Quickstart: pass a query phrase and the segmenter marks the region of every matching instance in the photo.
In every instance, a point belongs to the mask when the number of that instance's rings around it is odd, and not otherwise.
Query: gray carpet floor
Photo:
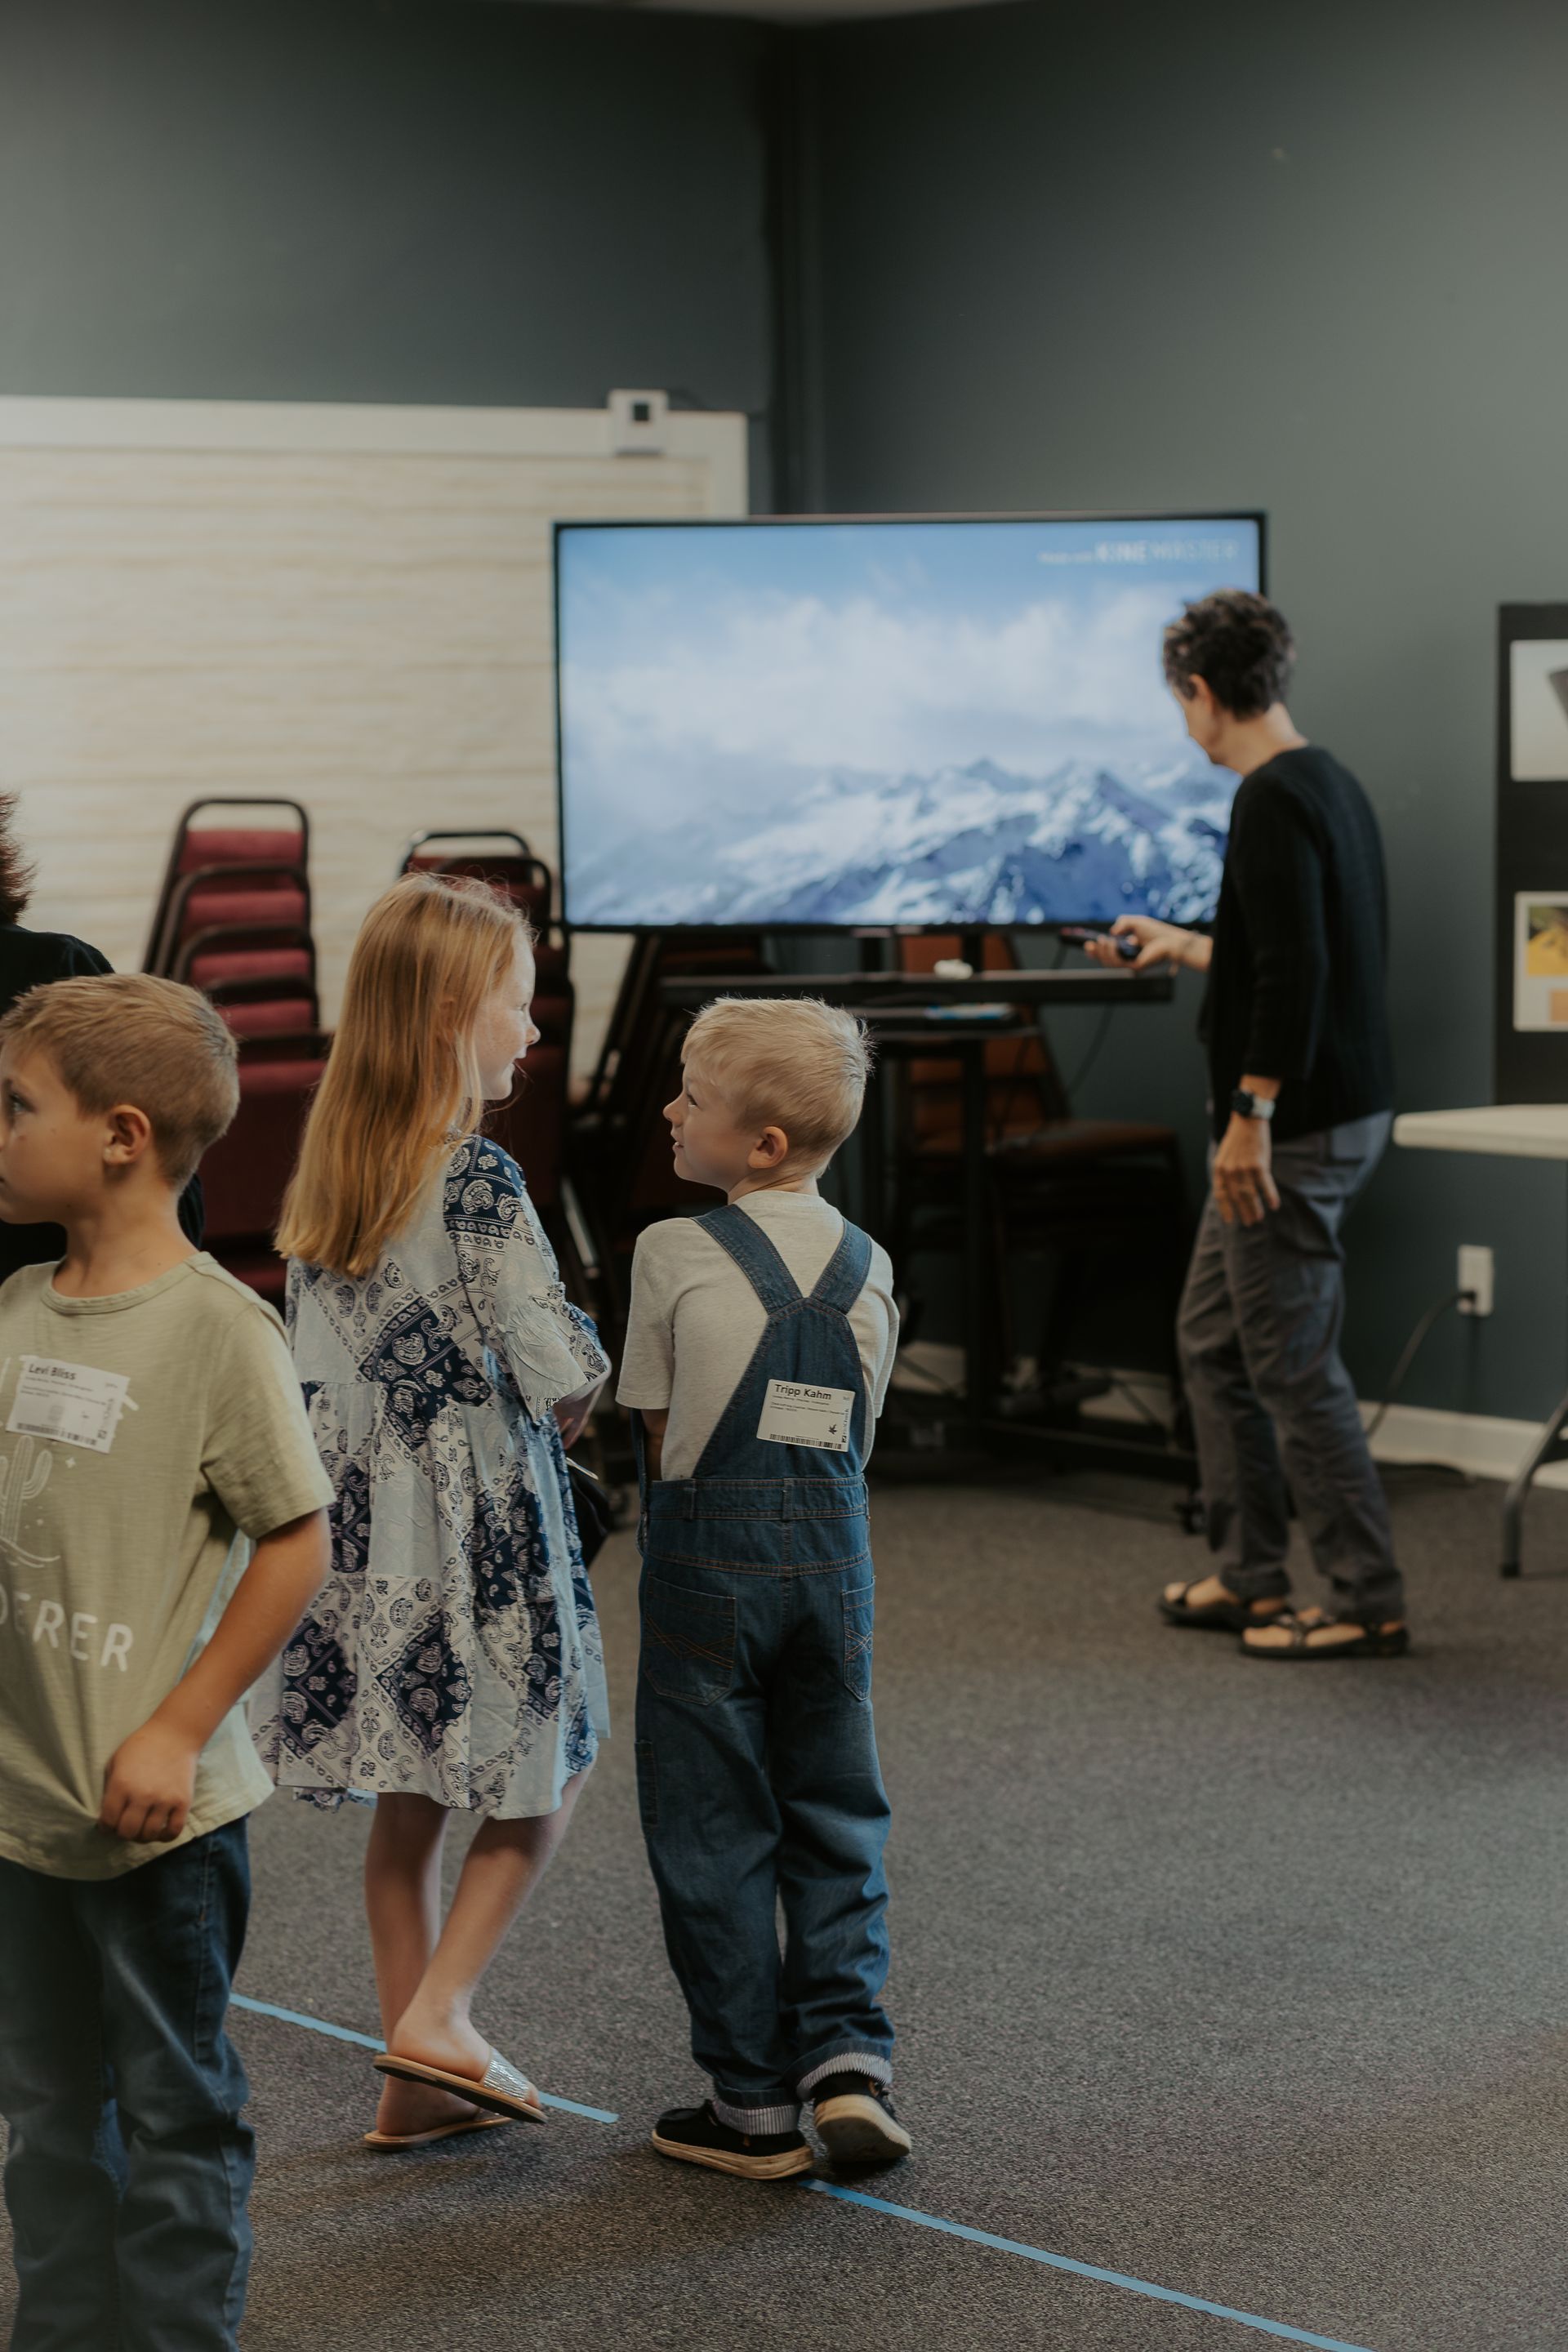
[[[1151,1607],[1159,1582],[1204,1566],[1150,1487],[1142,1517],[1105,1510],[1068,1481],[1007,1489],[882,1487],[875,1501],[880,1599],[876,1704],[896,1826],[890,1852],[900,2106],[918,2140],[911,2161],[866,2186],[875,2197],[1370,2352],[1522,2352],[1568,2340],[1568,1985],[1563,1894],[1568,1859],[1568,1496],[1535,1502],[1526,1580],[1495,1580],[1499,1488],[1401,1485],[1394,1501],[1419,1648],[1407,1661],[1290,1671],[1244,1662],[1227,1639],[1166,1631]],[[1047,2347],[1077,2352],[1215,2352],[1270,2339],[1253,2328],[790,2186],[759,2189],[666,2164],[645,2147],[648,2121],[672,2097],[699,2095],[639,1846],[629,1740],[636,1561],[624,1535],[602,1555],[597,1576],[618,1724],[559,1861],[496,1969],[479,2021],[548,2091],[617,2113],[613,2126],[567,2116],[393,2160],[360,2151],[374,2095],[367,2053],[290,2025],[237,2012],[261,2147],[248,2352],[378,2352],[389,2347]],[[373,2034],[377,2026],[357,1884],[365,1819],[274,1801],[255,1818],[256,1906],[241,1986],[251,1997]]]

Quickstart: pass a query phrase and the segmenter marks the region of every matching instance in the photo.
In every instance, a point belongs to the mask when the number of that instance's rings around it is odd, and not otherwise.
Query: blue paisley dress
[[[590,1320],[569,1304],[517,1164],[493,1141],[463,1139],[411,1227],[388,1246],[374,1274],[357,1280],[291,1262],[287,1301],[290,1343],[317,1443],[335,1490],[330,1579],[251,1700],[256,1745],[278,1785],[328,1807],[384,1792],[417,1792],[450,1808],[518,1818],[555,1811],[566,1780],[592,1763],[609,1722],[595,1605],[583,1564],[554,1404],[598,1382],[609,1368]]]

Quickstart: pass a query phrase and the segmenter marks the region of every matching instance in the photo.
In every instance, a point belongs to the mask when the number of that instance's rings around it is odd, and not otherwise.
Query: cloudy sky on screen
[[[1184,600],[1223,585],[1257,585],[1257,530],[1252,523],[1181,520],[1148,524],[1009,523],[586,527],[564,530],[560,539],[563,740],[569,828],[677,824],[759,795],[768,803],[831,767],[896,776],[985,759],[1032,774],[1079,755],[1121,761],[1180,751],[1184,730],[1160,675],[1159,634]]]

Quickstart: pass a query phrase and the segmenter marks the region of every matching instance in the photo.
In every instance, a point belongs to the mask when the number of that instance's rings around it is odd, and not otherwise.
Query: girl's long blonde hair
[[[374,1270],[386,1244],[408,1225],[438,1164],[450,1153],[456,1135],[478,1126],[484,1113],[483,1087],[472,1042],[476,1019],[487,995],[506,977],[519,944],[531,944],[532,931],[518,910],[483,882],[415,874],[402,878],[368,913],[353,950],[340,1020],[323,1076],[309,1114],[297,1168],[286,1196],[276,1244],[282,1255],[357,1279]]]

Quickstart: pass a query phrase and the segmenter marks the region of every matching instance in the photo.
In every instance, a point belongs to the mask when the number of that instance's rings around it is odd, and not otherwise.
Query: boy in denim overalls
[[[845,1013],[805,1000],[725,1000],[704,1010],[688,1037],[680,1096],[668,1107],[678,1173],[727,1192],[727,1206],[652,1228],[638,1244],[620,1398],[637,1418],[643,1470],[642,1643],[637,1708],[638,1798],[671,1960],[691,2012],[693,2053],[714,2084],[710,2100],[661,2116],[652,2141],[667,2156],[753,2179],[781,2179],[809,2168],[813,2154],[799,2128],[802,2101],[813,2102],[817,2134],[837,2163],[889,2163],[910,2148],[890,2101],[892,2031],[879,2001],[888,1959],[882,1852],[889,1820],[869,1706],[873,1590],[864,1466],[897,1344],[887,1256],[818,1196],[816,1179],[858,1121],[869,1063],[863,1030]]]

